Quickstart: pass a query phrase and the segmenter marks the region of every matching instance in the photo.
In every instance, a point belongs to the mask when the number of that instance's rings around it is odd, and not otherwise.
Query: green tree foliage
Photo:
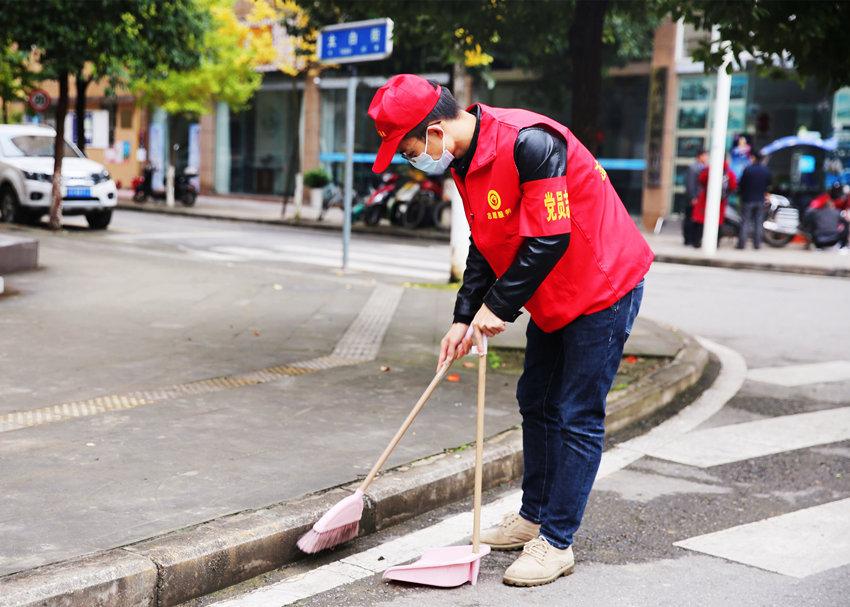
[[[477,71],[487,80],[490,67],[517,67],[526,69],[540,78],[527,84],[528,97],[547,99],[554,106],[563,107],[572,99],[572,126],[583,140],[592,146],[597,127],[603,73],[606,68],[632,59],[648,57],[651,52],[653,32],[659,20],[656,10],[659,0],[636,2],[626,0],[485,0],[408,2],[401,0],[374,0],[369,2],[326,0],[316,0],[305,4],[317,25],[379,17],[391,17],[395,25],[394,57],[375,65],[365,64],[361,69],[366,72],[441,71],[459,62]]]
[[[728,48],[736,59],[729,69],[742,68],[745,56],[752,56],[765,70],[788,75],[794,73],[801,78],[813,78],[821,85],[832,90],[850,84],[850,37],[847,32],[850,21],[850,3],[842,0],[826,0],[806,2],[779,0],[752,0],[747,2],[730,0],[662,0],[661,11],[671,13],[674,19],[682,18],[699,29],[709,31],[716,27],[723,45],[714,49],[709,42],[704,42],[695,54],[695,59],[706,62],[706,69],[716,69],[722,65]],[[793,72],[782,68],[793,68]]]
[[[21,50],[30,51],[42,70],[42,77],[56,79],[60,88],[56,111],[56,138],[50,226],[56,229],[61,226],[61,173],[65,118],[68,107],[69,74],[82,74],[87,66],[97,74],[118,81],[134,78],[164,78],[171,70],[191,70],[199,63],[201,43],[210,16],[195,0],[172,0],[165,2],[154,0],[44,0],[34,1],[0,0],[0,12],[3,16],[3,34],[7,41],[16,43]]]
[[[17,101],[24,101],[29,90],[35,86],[34,74],[30,71],[28,63],[28,53],[22,51],[11,45],[2,45],[0,49],[0,122],[5,123],[9,121],[8,110],[8,104]]]
[[[275,61],[275,51],[270,37],[253,36],[249,27],[239,21],[234,13],[232,0],[202,0],[202,5],[212,18],[210,26],[201,38],[200,62],[191,70],[170,70],[163,74],[146,74],[131,83],[131,90],[145,102],[163,107],[169,113],[186,113],[198,115],[208,112],[210,103],[224,100],[235,112],[245,107],[261,84],[263,75],[255,69],[260,65]]]

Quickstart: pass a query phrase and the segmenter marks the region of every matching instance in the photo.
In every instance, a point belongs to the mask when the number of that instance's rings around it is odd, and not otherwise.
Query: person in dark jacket
[[[462,198],[472,238],[463,281],[456,300],[452,323],[441,342],[438,369],[469,351],[472,340],[464,338],[470,325],[476,341],[500,333],[526,309],[529,314],[524,368],[516,393],[522,419],[524,468],[521,510],[507,514],[500,525],[482,532],[481,541],[498,550],[524,549],[519,558],[506,570],[502,581],[509,585],[532,586],[550,582],[572,571],[575,563],[572,547],[600,463],[604,438],[605,402],[642,299],[643,280],[654,257],[610,182],[606,171],[567,127],[543,115],[519,109],[494,108],[479,103],[461,110],[448,89],[411,74],[396,75],[376,92],[368,111],[382,140],[372,171],[382,173],[396,152],[429,174],[450,169]]]
[[[739,249],[743,249],[751,231],[754,249],[759,249],[763,239],[763,225],[765,218],[765,199],[772,180],[772,175],[768,167],[764,164],[762,156],[759,152],[751,152],[751,163],[744,169],[738,186],[742,220],[737,247]]]
[[[694,207],[696,203],[702,188],[699,178],[702,172],[707,166],[708,155],[706,149],[700,148],[693,163],[689,166],[685,184],[687,200],[684,211],[683,224],[683,236],[685,246],[693,246],[697,241],[695,223],[692,216]]]
[[[837,209],[833,200],[829,198],[823,205],[815,209],[810,208],[804,217],[805,228],[810,235],[813,243],[819,250],[839,245],[842,252],[846,253],[848,245],[848,234],[850,234],[850,224],[846,215],[847,211],[842,212]]]

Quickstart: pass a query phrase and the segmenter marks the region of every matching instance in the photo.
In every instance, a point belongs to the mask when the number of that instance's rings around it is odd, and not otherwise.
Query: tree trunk
[[[453,67],[453,76],[454,96],[461,109],[465,109],[472,104],[472,79],[462,60],[458,60]]]
[[[62,218],[61,212],[62,198],[61,183],[62,177],[61,172],[64,149],[64,125],[69,103],[69,92],[68,71],[62,71],[58,73],[59,95],[56,108],[56,133],[54,147],[54,163],[52,183],[52,199],[50,211],[49,227],[54,230],[60,229]]]
[[[569,39],[572,70],[572,92],[571,129],[583,144],[594,154],[599,150],[599,109],[601,98],[602,70],[602,36],[605,16],[609,6],[609,0],[576,0],[574,18],[569,31]]]
[[[79,149],[84,153],[86,148],[85,135],[85,127],[84,123],[86,103],[86,91],[90,81],[84,78],[81,70],[76,73],[75,78],[76,95],[75,106],[76,121],[74,137],[74,141]]]
[[[293,76],[291,83],[291,96],[292,118],[290,126],[294,134],[294,138],[284,175],[283,209],[281,217],[285,216],[288,203],[295,198],[288,195],[290,188],[294,188],[294,181],[296,173],[296,168],[300,155],[300,135],[299,131],[301,106],[300,107],[298,91],[296,85],[296,80]]]
[[[0,105],[0,119],[0,123],[7,124],[8,122],[8,110],[7,103],[5,99],[3,99]]]

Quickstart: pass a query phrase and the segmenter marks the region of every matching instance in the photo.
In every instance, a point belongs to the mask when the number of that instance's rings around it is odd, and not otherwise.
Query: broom
[[[435,389],[445,376],[453,361],[449,359],[444,362],[391,441],[372,468],[364,480],[353,494],[341,500],[320,518],[311,529],[298,540],[297,545],[304,553],[315,553],[345,542],[357,536],[364,506],[364,494],[385,462]],[[473,334],[471,325],[464,338],[465,341]]]

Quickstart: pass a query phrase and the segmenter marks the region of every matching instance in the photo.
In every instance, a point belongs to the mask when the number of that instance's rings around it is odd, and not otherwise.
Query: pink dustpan
[[[472,545],[443,547],[427,550],[418,561],[408,565],[397,566],[389,568],[384,572],[383,579],[440,587],[456,587],[468,582],[475,586],[479,574],[481,558],[490,553],[490,545],[480,544],[480,528],[482,489],[485,387],[486,383],[486,337],[482,337],[482,347],[477,352],[479,357],[478,374],[478,398],[476,432],[476,451],[474,485]]]
[[[490,552],[490,547],[486,545],[479,545],[479,551],[476,555],[470,545],[436,548],[427,550],[418,561],[408,565],[397,566],[387,569],[383,575],[383,579],[440,587],[457,587],[467,582],[476,585],[480,567],[480,559]]]

